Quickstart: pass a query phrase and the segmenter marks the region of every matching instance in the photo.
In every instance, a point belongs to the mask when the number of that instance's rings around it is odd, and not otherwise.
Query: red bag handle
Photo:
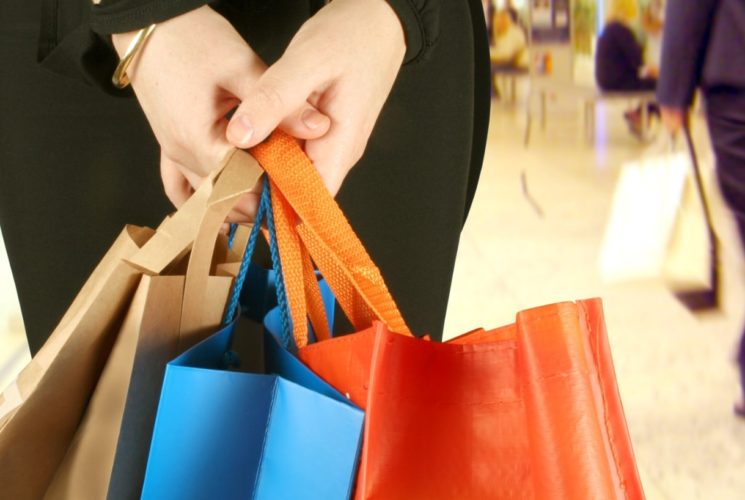
[[[299,263],[301,258],[297,253],[282,255],[282,247],[296,248],[292,241],[296,236],[290,233],[293,228],[333,291],[340,305],[355,328],[359,330],[369,327],[374,320],[381,320],[390,330],[407,335],[412,335],[384,282],[382,275],[372,260],[336,202],[325,187],[318,173],[295,139],[280,131],[275,131],[269,139],[253,148],[251,152],[268,174],[272,184],[272,193],[279,193],[286,203],[273,203],[274,210],[291,211],[286,216],[291,223],[283,228],[277,228],[280,256]],[[301,293],[305,286],[302,282],[298,283],[298,277],[308,273],[292,273],[284,276],[288,295]],[[290,304],[297,303],[299,299],[290,299]]]

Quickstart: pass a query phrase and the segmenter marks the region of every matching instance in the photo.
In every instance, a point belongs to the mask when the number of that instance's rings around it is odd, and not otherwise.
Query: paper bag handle
[[[199,224],[209,199],[217,185],[221,175],[233,157],[232,151],[225,156],[219,165],[202,184],[179,208],[175,213],[160,224],[156,232],[139,251],[127,260],[131,264],[145,274],[154,275],[160,274],[169,266],[185,254],[192,244],[199,228]]]
[[[222,225],[232,209],[244,195],[256,190],[257,184],[264,172],[256,160],[244,151],[234,149],[226,157],[223,163],[224,167],[215,177],[208,180],[212,186],[202,214],[200,218],[194,238],[185,279],[181,319],[179,348],[183,349],[191,345],[197,340],[197,336],[207,327],[219,326],[223,311],[207,310],[204,304],[209,303],[205,299],[209,291],[208,285],[215,246]],[[216,321],[211,320],[216,317]]]

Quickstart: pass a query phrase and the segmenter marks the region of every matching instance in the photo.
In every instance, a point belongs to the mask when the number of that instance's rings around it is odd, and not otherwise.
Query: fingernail
[[[240,115],[232,119],[229,130],[231,141],[241,146],[245,146],[251,138],[254,131],[250,121],[246,115]]]
[[[326,117],[320,113],[313,109],[308,109],[303,112],[301,116],[301,120],[308,128],[312,130],[318,128],[325,121]]]

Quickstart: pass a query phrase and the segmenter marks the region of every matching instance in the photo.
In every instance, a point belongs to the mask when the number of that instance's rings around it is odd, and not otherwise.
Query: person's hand
[[[686,110],[680,108],[676,108],[661,106],[661,118],[665,127],[671,136],[675,136],[679,132],[683,125],[686,118]]]
[[[232,147],[226,138],[227,120],[225,115],[247,97],[253,96],[251,90],[267,67],[225,19],[209,7],[204,6],[158,25],[128,70],[133,89],[161,147],[161,174],[167,196],[178,208]],[[277,122],[286,132],[300,139],[313,139],[323,136],[329,128],[329,119],[303,100],[295,103]],[[229,221],[253,221],[258,200],[258,196],[248,196],[242,200]],[[115,34],[111,39],[120,55],[124,53],[135,33]]]
[[[226,134],[231,143],[240,148],[252,147],[266,138],[279,123],[308,101],[332,120],[329,132],[305,141],[305,151],[316,167],[330,192],[335,196],[348,172],[361,157],[378,116],[399,71],[406,49],[403,29],[397,16],[385,0],[334,0],[304,24],[295,36],[283,56],[268,69],[248,93],[244,93],[242,103],[232,118]]]

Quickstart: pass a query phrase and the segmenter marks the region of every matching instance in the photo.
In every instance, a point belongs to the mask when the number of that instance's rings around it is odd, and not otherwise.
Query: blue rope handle
[[[275,287],[282,323],[282,345],[291,350],[294,345],[294,339],[292,335],[292,323],[284,283],[281,263],[279,255],[271,201],[271,190],[268,179],[264,176],[262,194],[253,227],[248,239],[246,251],[244,253],[234,287],[231,294],[224,323],[225,326],[233,321],[239,308],[239,298],[244,285],[250,263],[260,231],[262,221],[266,217],[267,228],[270,236],[269,244],[272,262],[275,273]],[[236,231],[231,226],[231,233],[228,243],[230,247]]]
[[[232,247],[234,243],[234,239],[236,234],[238,225],[234,223],[231,223],[229,227],[230,227],[228,235],[227,245],[228,249],[232,249]]]
[[[223,325],[228,325],[233,321],[239,308],[239,302],[240,294],[244,284],[250,263],[260,231],[262,221],[264,217],[266,209],[262,201],[259,205],[254,224],[248,239],[246,251],[244,253],[234,287],[231,293],[229,303]],[[228,246],[232,246],[232,238],[229,237]],[[235,232],[231,226],[232,235],[234,238]]]
[[[294,342],[293,328],[287,296],[283,277],[283,273],[281,261],[279,254],[275,227],[274,223],[273,212],[271,208],[271,193],[268,179],[265,179],[264,190],[262,194],[262,199],[266,197],[267,211],[266,209],[267,226],[270,238],[269,246],[273,268],[275,272],[275,289],[282,322],[282,335],[281,342],[284,347],[292,351],[297,348]]]

